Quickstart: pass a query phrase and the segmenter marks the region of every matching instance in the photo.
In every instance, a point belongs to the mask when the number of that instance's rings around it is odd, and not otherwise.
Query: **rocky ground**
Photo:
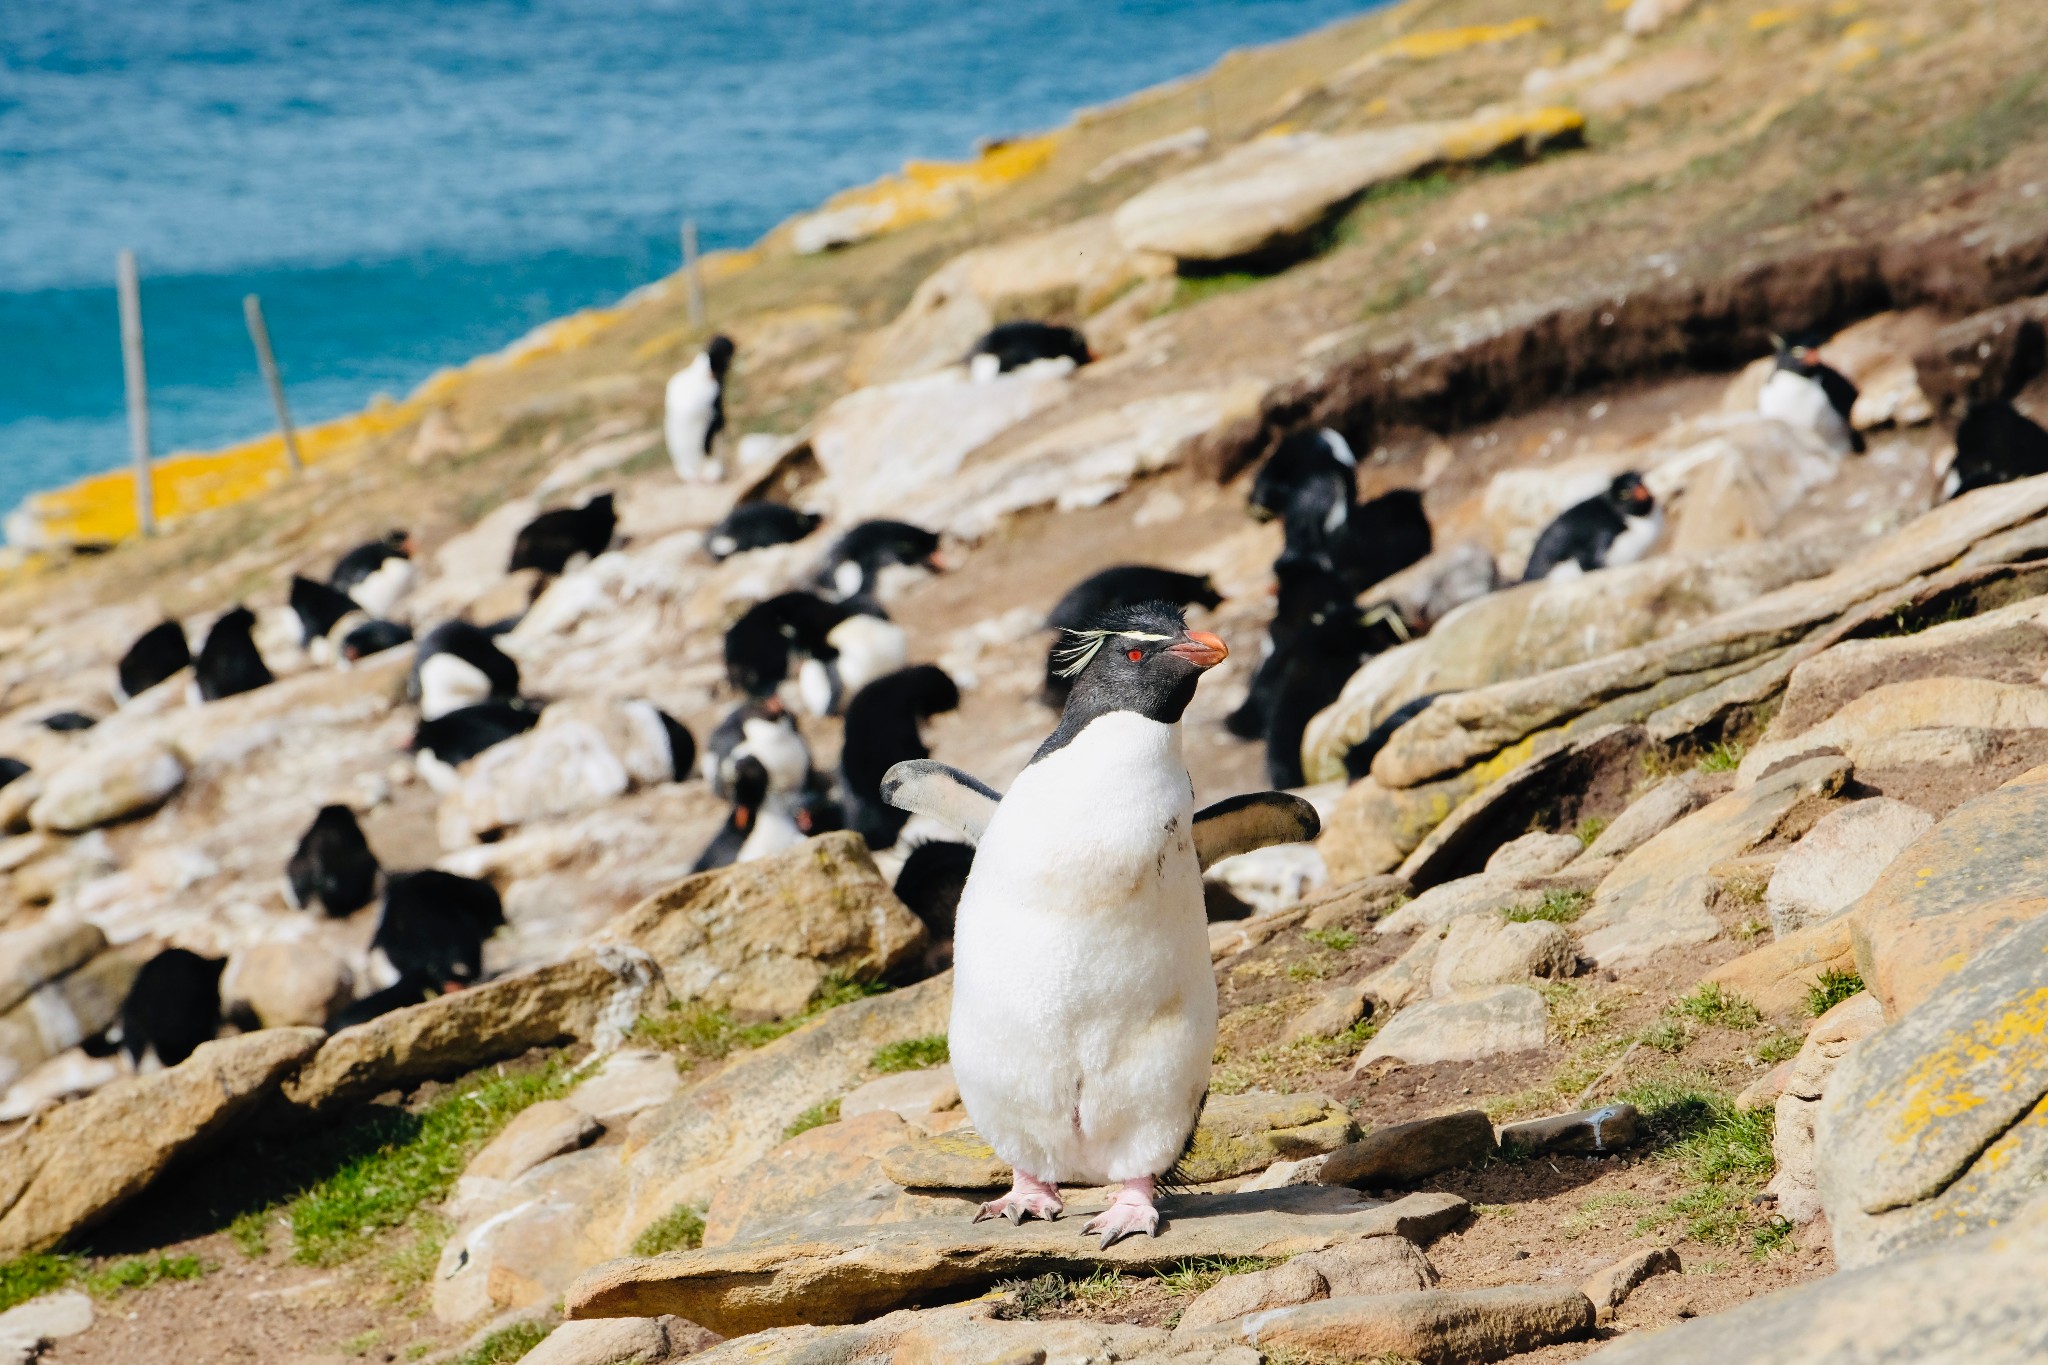
[[[1959,411],[2000,390],[2048,418],[2048,384],[2029,375],[2048,308],[2045,16],[2015,4],[1557,4],[1532,17],[1494,0],[1414,0],[1082,116],[953,194],[828,207],[713,271],[711,320],[739,340],[725,484],[683,487],[657,449],[660,381],[701,346],[674,280],[436,384],[424,417],[149,541],[15,561],[0,592],[0,749],[33,769],[0,791],[1,1353],[48,1360],[949,1361],[2022,1360],[2048,1352],[2042,1269],[2043,785],[2048,778],[2048,479],[1937,500]],[[294,646],[283,584],[395,524],[424,546],[413,621],[507,616],[543,586],[501,570],[519,524],[602,486],[619,495],[619,548],[546,587],[507,643],[548,715],[618,741],[617,704],[647,697],[704,736],[729,706],[719,636],[746,605],[801,581],[840,529],[881,513],[941,529],[950,571],[889,583],[889,612],[964,694],[929,730],[934,755],[1003,786],[1045,734],[1043,612],[1087,572],[1128,561],[1211,574],[1224,603],[1194,618],[1233,646],[1188,713],[1186,751],[1201,801],[1265,786],[1263,754],[1223,729],[1260,652],[1280,531],[1245,517],[1247,470],[1289,430],[1336,425],[1363,455],[1362,492],[1423,488],[1439,554],[1384,589],[1419,637],[1366,663],[1302,748],[1322,839],[1216,869],[1255,914],[1211,926],[1223,1020],[1207,1116],[1161,1236],[1097,1252],[1076,1226],[967,1222],[1006,1171],[974,1136],[944,1067],[948,977],[905,983],[925,933],[854,836],[824,836],[781,858],[688,878],[724,807],[698,781],[581,785],[531,745],[526,784],[435,795],[411,770],[403,650],[334,672]],[[375,914],[317,923],[282,901],[279,873],[314,810],[349,804],[387,867],[439,866],[494,881],[508,912],[483,985],[330,1036],[317,1026],[350,994]],[[231,959],[224,987],[266,1027],[216,1040],[178,1068],[111,1082],[74,1045],[109,1021],[140,960],[166,942]],[[1657,553],[1638,565],[1496,591],[1445,612],[1448,570],[1491,559],[1511,581],[1548,517],[1632,467],[1672,512]],[[238,599],[258,608],[274,685],[195,708],[180,679],[117,708],[112,663],[165,612],[200,626]],[[1754,412],[1771,334],[1813,329],[1860,389],[1867,454],[1840,455]],[[1082,325],[1098,362],[971,385],[950,364],[990,322],[1030,314]],[[711,564],[702,536],[738,499],[767,491],[826,514],[811,540]],[[1347,784],[1343,754],[1406,701],[1441,696]],[[838,722],[805,722],[820,767],[834,765]],[[45,730],[58,709],[100,718],[89,732]]]

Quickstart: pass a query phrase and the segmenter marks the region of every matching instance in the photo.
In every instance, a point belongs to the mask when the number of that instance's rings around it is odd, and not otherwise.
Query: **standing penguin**
[[[369,902],[375,893],[380,867],[351,809],[342,805],[327,805],[319,811],[288,862],[285,888],[288,901],[297,910],[317,907],[330,917],[345,917]]]
[[[979,382],[1041,360],[1068,359],[1077,367],[1088,364],[1093,358],[1085,337],[1074,328],[1033,320],[1021,320],[998,325],[980,338],[970,352],[968,359],[971,376]]]
[[[165,680],[193,663],[185,632],[177,622],[166,620],[153,627],[138,638],[122,658],[117,667],[118,691],[122,700],[129,700]]]
[[[238,605],[217,619],[210,629],[196,662],[196,688],[202,700],[209,702],[265,686],[275,680],[253,641],[254,614],[245,606]]]
[[[518,532],[508,565],[508,573],[532,567],[548,575],[557,576],[603,553],[610,545],[617,523],[613,494],[605,491],[587,500],[581,507],[556,509],[539,514]]]
[[[1068,590],[1048,613],[1045,625],[1056,632],[1084,627],[1100,612],[1158,599],[1215,610],[1223,600],[1207,575],[1192,575],[1146,565],[1119,565],[1100,571]],[[1055,708],[1063,705],[1068,687],[1058,660],[1062,638],[1057,632],[1047,658],[1044,699]]]
[[[1861,452],[1866,449],[1863,437],[1848,421],[1859,392],[1854,384],[1820,359],[1816,345],[1786,343],[1782,338],[1774,338],[1777,348],[1775,368],[1758,396],[1759,414],[1814,433],[1837,453]]]
[[[1165,602],[1108,612],[1071,638],[1067,664],[1075,682],[1059,724],[1003,797],[929,759],[900,765],[884,781],[885,800],[953,823],[978,844],[957,915],[950,1045],[956,1080],[976,1130],[1015,1171],[1012,1191],[982,1206],[976,1218],[1055,1218],[1063,1211],[1058,1182],[1120,1183],[1114,1202],[1083,1229],[1107,1246],[1127,1234],[1157,1232],[1154,1186],[1186,1149],[1206,1096],[1218,1017],[1200,870],[1207,860],[1271,843],[1313,837],[1319,826],[1308,803],[1275,792],[1235,798],[1196,815],[1182,749],[1181,719],[1202,674],[1228,656],[1220,638],[1187,628],[1180,610]]]
[[[957,709],[961,696],[952,678],[936,665],[926,664],[903,669],[871,682],[854,695],[846,710],[839,780],[849,825],[863,836],[871,850],[893,846],[909,816],[882,801],[879,790],[884,776],[897,762],[926,757],[929,752],[920,733],[920,723],[937,714]]]
[[[383,540],[366,543],[351,550],[338,561],[329,581],[329,586],[346,594],[373,617],[389,619],[398,604],[415,584],[417,575],[410,557],[415,547],[408,531],[395,528]]]
[[[1572,506],[1556,517],[1538,537],[1521,582],[1531,582],[1554,576],[1566,576],[1641,561],[1663,531],[1663,512],[1637,472],[1629,471],[1617,476],[1606,491]]]
[[[679,477],[686,482],[717,482],[723,473],[711,453],[714,440],[724,427],[723,385],[735,351],[734,342],[722,335],[713,337],[699,358],[668,380],[665,396],[664,432],[670,457]]]

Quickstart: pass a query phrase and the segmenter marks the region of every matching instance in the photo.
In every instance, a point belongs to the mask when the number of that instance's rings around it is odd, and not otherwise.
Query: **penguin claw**
[[[972,1221],[977,1223],[996,1217],[1005,1217],[1015,1226],[1032,1217],[1054,1222],[1064,1210],[1055,1185],[1018,1172],[1014,1178],[1013,1189],[1000,1198],[982,1204]]]
[[[1086,1223],[1082,1230],[1085,1236],[1100,1234],[1099,1249],[1106,1250],[1123,1238],[1141,1232],[1152,1237],[1158,1236],[1159,1214],[1152,1202],[1153,1180],[1127,1181],[1110,1206]]]

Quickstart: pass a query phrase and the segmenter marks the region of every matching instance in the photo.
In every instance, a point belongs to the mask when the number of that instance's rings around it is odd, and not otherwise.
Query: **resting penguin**
[[[971,376],[980,382],[1037,361],[1065,358],[1078,367],[1090,363],[1092,356],[1085,338],[1073,328],[1031,320],[1023,320],[998,325],[980,338],[969,353],[968,361]]]
[[[892,847],[909,816],[881,801],[879,784],[896,762],[927,757],[929,752],[920,733],[920,723],[939,713],[956,710],[961,696],[952,678],[936,665],[922,664],[897,671],[868,684],[853,697],[846,710],[839,782],[850,827],[861,833],[870,849]]]
[[[1849,417],[1859,393],[1854,383],[1822,361],[1815,345],[1786,343],[1782,338],[1772,338],[1778,347],[1775,367],[1759,394],[1757,406],[1761,415],[1816,434],[1830,448],[1840,453],[1865,451],[1865,438],[1850,425]]]
[[[717,482],[722,472],[711,454],[713,442],[724,426],[723,385],[735,351],[734,342],[723,336],[713,336],[701,356],[669,379],[665,393],[664,433],[670,458],[678,476],[686,482]]]
[[[1217,636],[1187,629],[1178,607],[1153,603],[1108,613],[1071,637],[1068,665],[1075,682],[1058,726],[1003,796],[931,759],[898,765],[884,781],[884,797],[899,807],[945,820],[978,844],[957,914],[950,1044],[956,1079],[976,1130],[1014,1169],[1013,1190],[983,1206],[976,1217],[1056,1218],[1062,1210],[1058,1182],[1121,1183],[1112,1205],[1084,1227],[1106,1245],[1135,1232],[1157,1233],[1154,1186],[1187,1148],[1205,1098],[1216,1035],[1217,1001],[1209,954],[1201,868],[1217,858],[1273,843],[1313,838],[1320,828],[1312,806],[1282,793],[1257,793],[1194,812],[1179,723],[1203,672],[1228,656]]]
[[[771,696],[760,701],[750,701],[735,708],[710,732],[701,756],[701,773],[715,794],[729,800],[733,795],[732,768],[741,757],[755,756],[778,785],[791,789],[806,785],[811,775],[811,755],[805,742],[779,698]]]
[[[122,700],[128,700],[171,677],[192,663],[189,645],[182,627],[177,622],[166,620],[153,627],[137,639],[120,661],[117,668],[118,691]]]
[[[767,697],[788,677],[793,654],[799,658],[798,691],[807,709],[817,716],[836,714],[846,698],[873,680],[905,666],[908,645],[901,629],[882,617],[843,603],[830,603],[813,594],[790,591],[752,606],[725,634],[724,649],[728,679],[749,697]]]
[[[434,791],[445,794],[459,784],[458,766],[487,749],[534,727],[539,717],[539,706],[517,700],[493,700],[462,706],[420,723],[409,745],[419,774]]]
[[[394,874],[388,881],[383,906],[370,951],[370,975],[385,983],[379,990],[345,1008],[329,1024],[339,1029],[476,983],[483,974],[483,942],[505,923],[500,897],[489,882],[428,868],[422,871]]]
[[[800,511],[783,504],[763,501],[742,504],[734,508],[710,533],[704,545],[714,559],[720,561],[740,552],[800,541],[810,534],[823,521],[820,515]]]
[[[490,630],[456,619],[436,626],[421,640],[408,681],[408,697],[417,702],[424,720],[436,720],[455,710],[493,700],[511,700],[518,695],[520,677],[517,664],[499,649]]]
[[[124,999],[116,1022],[100,1035],[84,1041],[82,1048],[89,1056],[106,1057],[118,1051],[125,1053],[135,1071],[148,1071],[180,1065],[203,1043],[214,1040],[221,1022],[219,982],[226,959],[207,958],[181,948],[166,948],[141,966]]]
[[[1944,498],[1973,490],[2048,472],[2048,432],[2018,411],[2009,401],[1998,399],[1972,406],[1956,430],[1956,456],[1944,477]]]
[[[66,710],[44,716],[39,722],[45,729],[59,733],[70,733],[81,732],[92,729],[98,723],[94,718],[79,712]]]
[[[356,547],[343,556],[330,576],[328,585],[346,594],[373,617],[388,618],[416,582],[416,570],[410,559],[414,546],[409,533],[403,529],[390,531],[384,539]]]
[[[1606,491],[1570,507],[1551,522],[1538,538],[1521,581],[1530,582],[1561,574],[1566,576],[1641,561],[1662,532],[1664,515],[1638,473],[1630,471],[1617,476]]]
[[[195,686],[201,700],[210,702],[265,686],[274,680],[253,641],[254,613],[244,606],[239,605],[220,616],[210,629],[196,661]]]
[[[613,494],[606,492],[593,496],[579,508],[561,508],[539,514],[518,532],[508,564],[508,573],[530,568],[555,577],[605,552],[611,542],[617,523]]]
[[[340,653],[344,666],[411,641],[413,637],[411,630],[404,626],[390,621],[369,620],[347,632],[341,643]]]
[[[1223,600],[1206,575],[1197,576],[1145,565],[1120,565],[1098,572],[1067,591],[1046,616],[1046,626],[1055,631],[1085,627],[1093,617],[1106,610],[1160,599],[1184,605],[1198,604],[1213,611]],[[1056,635],[1047,657],[1044,699],[1055,708],[1063,704],[1069,687],[1058,662],[1062,638]]]
[[[287,900],[296,909],[318,908],[331,917],[345,917],[370,902],[375,893],[380,867],[352,811],[344,805],[327,805],[319,811],[288,862],[285,888]]]
[[[883,570],[893,566],[940,571],[945,567],[940,558],[940,536],[908,523],[875,519],[852,527],[834,544],[813,580],[820,591],[834,600],[878,610],[878,579]]]

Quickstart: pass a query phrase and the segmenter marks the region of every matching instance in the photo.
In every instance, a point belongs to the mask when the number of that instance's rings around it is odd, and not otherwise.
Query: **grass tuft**
[[[1659,1159],[1676,1164],[1692,1187],[1641,1219],[1636,1228],[1643,1233],[1680,1221],[1687,1237],[1700,1242],[1729,1245],[1749,1240],[1753,1255],[1764,1256],[1783,1244],[1790,1233],[1775,1226],[1781,1219],[1760,1216],[1751,1199],[1776,1169],[1771,1140],[1776,1120],[1772,1109],[1740,1111],[1726,1095],[1680,1082],[1658,1081],[1635,1086],[1620,1097],[1638,1106]]]
[[[1219,1257],[1186,1259],[1157,1275],[1161,1288],[1171,1297],[1189,1297],[1202,1293],[1227,1276],[1253,1272],[1269,1268],[1280,1263],[1276,1258],[1254,1257]]]
[[[187,1255],[173,1257],[160,1254],[153,1256],[138,1256],[113,1262],[82,1277],[87,1291],[99,1298],[111,1298],[124,1291],[144,1289],[165,1281],[191,1281],[202,1277],[212,1268],[197,1256]]]
[[[1797,1055],[1805,1042],[1801,1035],[1780,1032],[1765,1039],[1754,1049],[1758,1060],[1767,1065],[1774,1065]]]
[[[80,1275],[80,1263],[76,1257],[52,1253],[34,1253],[0,1264],[0,1311],[53,1291],[67,1287]]]
[[[640,1016],[630,1033],[642,1044],[699,1061],[720,1061],[734,1051],[761,1047],[782,1037],[808,1021],[837,1006],[886,992],[886,985],[855,980],[836,973],[827,977],[802,1014],[788,1019],[741,1023],[726,1006],[695,1002],[672,1002],[662,1014]]]
[[[1303,937],[1309,941],[1327,949],[1338,952],[1345,952],[1354,947],[1358,940],[1358,934],[1352,930],[1336,927],[1323,928],[1325,929],[1304,931]]]
[[[1725,741],[1713,745],[1702,754],[1695,766],[1699,772],[1711,774],[1736,771],[1746,752],[1746,746],[1739,742]]]
[[[838,1122],[841,1100],[838,1096],[814,1105],[801,1113],[783,1131],[783,1139],[788,1140],[812,1129]]]
[[[701,1211],[689,1205],[679,1205],[640,1233],[631,1246],[634,1255],[652,1256],[674,1251],[701,1248],[706,1223]]]
[[[1807,1007],[1810,1015],[1816,1018],[1826,1013],[1836,1005],[1863,991],[1866,987],[1863,979],[1856,972],[1830,968],[1821,973],[1807,992]]]
[[[1670,1007],[1670,1012],[1708,1025],[1744,1031],[1756,1028],[1762,1021],[1761,1014],[1750,1001],[1716,983],[1702,984]]]
[[[1513,906],[1503,913],[1508,922],[1545,921],[1562,924],[1571,923],[1581,918],[1593,900],[1590,892],[1575,890],[1551,890],[1538,903]]]
[[[1606,829],[1610,823],[1607,819],[1599,817],[1588,817],[1580,821],[1574,832],[1583,847],[1590,847]]]
[[[870,1058],[869,1067],[878,1073],[887,1074],[928,1069],[945,1064],[951,1060],[947,1035],[939,1034],[889,1044],[877,1049]]]
[[[509,1365],[525,1356],[550,1335],[551,1328],[535,1322],[523,1322],[513,1324],[490,1334],[476,1347],[459,1358],[457,1365]]]

